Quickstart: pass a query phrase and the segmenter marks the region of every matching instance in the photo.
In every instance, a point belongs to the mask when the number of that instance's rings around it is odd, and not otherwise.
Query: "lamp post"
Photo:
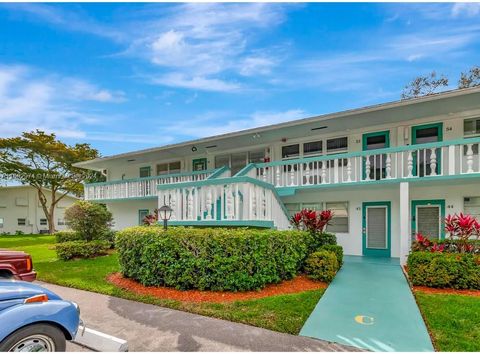
[[[158,213],[159,211],[159,216],[162,218],[164,227],[164,230],[167,230],[167,223],[171,216],[173,210],[168,205],[164,204],[163,206],[159,208]]]

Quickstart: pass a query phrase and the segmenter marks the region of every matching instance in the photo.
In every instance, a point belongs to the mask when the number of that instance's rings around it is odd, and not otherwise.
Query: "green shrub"
[[[89,241],[101,239],[106,233],[110,232],[110,228],[113,218],[112,213],[103,205],[81,200],[74,203],[73,205],[66,209],[64,218],[71,229],[79,233],[85,241]]]
[[[472,289],[480,289],[480,255],[431,252],[412,252],[409,256],[407,261],[409,277],[414,285],[420,285],[439,288]]]
[[[92,241],[67,241],[56,245],[55,248],[58,258],[64,260],[69,260],[73,258],[91,258],[97,256],[106,254],[106,252],[110,247],[110,243],[105,241],[97,240]]]
[[[334,253],[336,256],[338,262],[339,268],[343,265],[343,250],[342,246],[338,245],[324,245],[319,248],[319,250],[326,250]]]
[[[78,232],[71,230],[65,230],[63,231],[59,231],[55,232],[56,243],[61,243],[71,241],[75,241],[82,240],[83,238]]]
[[[305,263],[305,270],[309,278],[324,281],[328,283],[332,281],[339,267],[338,261],[336,256],[333,252],[325,250],[321,250],[311,254],[307,259]]]
[[[269,283],[276,283],[294,277],[300,268],[307,254],[305,239],[306,233],[301,231],[286,231],[247,229],[204,228],[170,228],[166,231],[158,227],[137,226],[117,232],[116,241],[121,271],[127,277],[135,279],[145,285],[168,286],[180,289],[188,289],[242,291],[262,288]]]
[[[309,253],[312,253],[318,250],[323,246],[328,245],[335,245],[337,244],[336,235],[331,233],[325,232],[321,232],[323,233],[316,233],[314,234],[310,233],[307,237],[307,244],[309,251]]]

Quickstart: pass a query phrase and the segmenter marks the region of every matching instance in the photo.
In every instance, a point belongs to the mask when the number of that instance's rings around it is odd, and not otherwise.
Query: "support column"
[[[401,182],[399,190],[400,191],[399,206],[400,240],[400,261],[401,265],[405,265],[407,260],[411,245],[410,239],[411,237],[410,208],[409,187],[409,182]]]

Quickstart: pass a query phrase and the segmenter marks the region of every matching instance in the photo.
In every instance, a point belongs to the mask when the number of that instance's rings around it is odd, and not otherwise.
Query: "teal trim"
[[[240,227],[249,227],[270,228],[274,228],[274,221],[258,220],[244,220],[240,221],[232,220],[198,220],[196,221],[169,221],[167,225],[174,226],[204,226],[227,227],[231,227],[235,226]]]
[[[378,202],[366,202],[362,203],[362,229],[366,231],[362,231],[362,250],[364,256],[383,257],[391,257],[391,201],[380,201]],[[367,248],[366,240],[367,238],[366,232],[367,228],[367,224],[366,215],[367,208],[373,206],[387,206],[387,249],[375,249]]]
[[[94,186],[109,185],[126,182],[134,182],[150,180],[161,178],[179,177],[186,176],[202,174],[212,174],[219,170],[217,169],[213,169],[215,170],[195,171],[185,172],[172,174],[168,174],[156,176],[147,177],[143,178],[135,178],[119,180],[114,180],[105,182],[101,182],[91,183],[85,184],[85,186]]]
[[[139,170],[139,178],[147,178],[151,177],[151,167],[149,166],[145,166],[147,167],[140,167]],[[141,177],[143,172],[147,172],[147,175],[149,175],[145,177]]]
[[[222,166],[224,167],[219,168],[212,173],[212,174],[205,179],[209,180],[214,179],[219,177],[224,173],[230,170],[231,169],[227,166]]]
[[[138,223],[139,225],[143,225],[143,219],[145,216],[149,215],[149,209],[139,209],[138,212]],[[144,214],[145,212],[145,215],[143,215]],[[142,218],[142,214],[143,216]]]
[[[384,136],[385,136],[385,148],[389,148],[390,146],[390,131],[388,130],[386,131],[382,131],[363,134],[362,139],[362,151],[373,151],[371,150],[367,150],[367,140],[369,137]],[[366,161],[366,157],[364,157],[363,160],[362,167],[363,165],[362,174],[362,178],[364,179],[366,178],[365,167]],[[385,171],[385,165],[383,168],[382,174],[383,176],[383,171]],[[376,151],[380,149],[374,149]]]
[[[379,180],[363,181],[359,182],[323,184],[296,186],[278,187],[276,188],[278,193],[283,196],[294,195],[297,190],[312,189],[335,188],[343,188],[356,187],[381,184],[396,184],[401,182],[420,183],[424,182],[441,181],[472,179],[480,178],[480,173],[473,173],[471,174],[466,174],[443,176],[433,176],[417,177],[397,179],[389,179]]]
[[[417,144],[416,139],[416,135],[417,131],[422,129],[437,128],[438,134],[438,142],[441,142],[443,139],[443,122],[427,124],[422,125],[412,126],[412,132],[411,130],[412,138],[412,145],[421,145],[423,149],[423,147],[429,144]],[[417,175],[417,154],[415,151],[413,154],[413,172],[412,170],[413,175]],[[436,173],[439,174],[441,170],[441,154],[437,152],[437,160]],[[425,170],[424,173],[425,175]]]
[[[252,163],[249,163],[236,174],[234,175],[237,176],[244,176],[248,174],[248,172],[256,167],[256,164]]]
[[[286,160],[281,160],[265,163],[258,163],[254,165],[258,168],[263,167],[280,166],[295,163],[305,163],[317,161],[325,161],[335,159],[363,156],[368,156],[372,154],[370,151],[362,151],[360,152],[355,152],[339,154],[326,155]],[[441,147],[452,145],[472,143],[480,143],[480,137],[471,138],[450,140],[432,143],[421,144],[422,149]],[[374,150],[375,154],[392,153],[413,150],[414,148],[408,144],[404,146],[400,146]]]
[[[412,234],[414,235],[417,233],[416,226],[417,228],[416,211],[417,206],[440,205],[440,218],[441,216],[440,225],[440,239],[444,239],[445,237],[444,221],[445,217],[445,199],[435,199],[431,200],[411,200],[411,226]],[[427,236],[429,235],[424,235]]]
[[[268,189],[272,191],[276,197],[285,215],[288,219],[290,218],[288,212],[280,198],[277,189],[271,184],[251,177],[245,176],[234,176],[236,177],[219,178],[215,179],[198,181],[188,182],[184,182],[168,184],[158,185],[156,190],[166,190],[179,188],[198,187],[210,185],[217,185],[237,183],[250,183]]]

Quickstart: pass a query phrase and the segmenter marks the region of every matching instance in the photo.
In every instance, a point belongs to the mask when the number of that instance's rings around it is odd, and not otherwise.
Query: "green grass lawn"
[[[261,327],[285,333],[298,334],[301,328],[325,290],[308,291],[297,294],[282,295],[259,299],[220,304],[184,302],[171,300],[163,300],[151,297],[138,295],[131,292],[119,289],[106,281],[104,277],[119,270],[117,255],[113,254],[92,259],[65,261],[57,260],[54,248],[54,237],[49,235],[17,235],[13,236],[0,236],[0,248],[10,248],[24,251],[32,255],[34,267],[38,274],[38,279],[46,282],[105,294],[167,307]]]
[[[433,294],[428,294],[420,292],[416,292],[415,294],[422,313],[433,338],[435,346],[438,351],[465,351],[480,352],[480,298],[476,297],[457,295]]]

